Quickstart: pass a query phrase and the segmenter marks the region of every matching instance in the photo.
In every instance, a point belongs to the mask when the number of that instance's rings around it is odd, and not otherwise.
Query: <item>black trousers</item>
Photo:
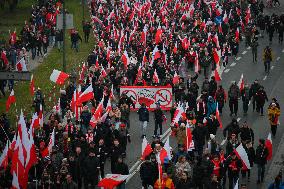
[[[277,125],[271,125],[271,132],[274,137],[275,137],[277,129]]]
[[[238,110],[238,99],[230,99],[229,102],[229,106],[231,114],[234,114],[232,113],[237,114]]]
[[[155,125],[154,134],[156,137],[157,133],[159,127],[160,133],[160,135],[164,134],[162,132],[162,122],[156,121],[155,120]]]

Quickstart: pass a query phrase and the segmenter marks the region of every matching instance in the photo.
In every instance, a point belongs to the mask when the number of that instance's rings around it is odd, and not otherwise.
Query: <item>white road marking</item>
[[[280,59],[280,57],[276,57],[278,58],[275,60],[279,61]]]
[[[271,70],[275,69],[274,68],[274,66],[271,66]]]
[[[242,53],[243,55],[247,53],[247,51],[243,51]]]
[[[223,71],[225,72],[226,73],[227,73],[231,70],[229,68]]]
[[[250,50],[251,49],[250,45],[248,48],[247,46],[247,50]]]
[[[241,58],[242,57],[237,57],[236,60],[240,60]]]
[[[237,64],[234,62],[229,66],[233,67]]]
[[[262,79],[265,80],[267,79],[267,76],[266,76]]]
[[[282,51],[284,54],[284,49]]]
[[[238,122],[242,119],[240,118],[241,117],[237,118],[237,122]]]
[[[129,169],[130,174],[126,181],[126,184],[140,169],[140,167],[143,162],[140,160],[138,160],[130,169],[130,171]],[[161,137],[162,142],[165,142],[166,141],[168,136],[169,136],[171,132],[171,128],[169,128]]]

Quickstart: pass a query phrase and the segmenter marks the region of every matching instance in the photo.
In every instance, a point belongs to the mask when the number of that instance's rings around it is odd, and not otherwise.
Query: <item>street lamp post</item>
[[[66,51],[65,53],[66,49],[65,48],[66,44],[65,39],[66,23],[66,17],[65,4],[65,0],[63,0],[63,17],[62,15],[63,21],[63,72],[66,72]]]

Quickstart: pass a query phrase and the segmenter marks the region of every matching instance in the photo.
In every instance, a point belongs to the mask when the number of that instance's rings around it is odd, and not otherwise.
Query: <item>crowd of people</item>
[[[34,188],[39,186],[43,188],[95,188],[101,178],[105,178],[105,163],[110,162],[111,174],[129,175],[129,167],[124,161],[127,156],[127,144],[131,142],[130,128],[137,125],[130,125],[131,115],[131,108],[139,108],[138,112],[141,130],[141,139],[147,137],[146,129],[150,118],[147,106],[136,107],[131,98],[124,94],[120,95],[120,86],[138,85],[172,86],[175,103],[170,111],[172,135],[176,137],[177,149],[173,149],[170,156],[161,163],[158,156],[165,144],[161,141],[162,125],[165,119],[165,113],[157,102],[154,112],[155,128],[151,145],[152,153],[145,158],[140,168],[141,185],[146,189],[151,186],[155,189],[180,189],[187,188],[210,189],[233,188],[240,176],[250,182],[250,170],[245,167],[241,158],[234,152],[241,143],[248,156],[250,166],[257,165],[258,174],[256,184],[260,184],[264,181],[265,167],[269,154],[264,139],[259,139],[255,150],[254,130],[245,121],[241,126],[235,118],[240,112],[238,106],[241,97],[243,113],[247,117],[249,101],[253,103],[253,110],[264,116],[265,103],[269,101],[268,112],[272,136],[275,138],[280,114],[280,106],[276,99],[269,100],[263,87],[256,79],[251,85],[246,84],[242,90],[234,81],[227,91],[217,81],[216,74],[210,75],[219,71],[221,67],[226,67],[230,57],[237,58],[239,45],[244,35],[246,46],[252,47],[253,63],[261,60],[257,57],[258,39],[268,34],[271,44],[275,32],[278,32],[279,44],[283,43],[284,16],[268,16],[263,14],[264,5],[262,1],[244,1],[240,4],[236,1],[225,2],[209,1],[128,1],[120,2],[119,1],[90,1],[90,10],[93,23],[93,34],[98,43],[87,58],[87,69],[82,69],[78,83],[70,83],[65,90],[60,90],[60,103],[54,109],[46,122],[35,130],[34,140],[38,160],[29,172],[28,186]],[[12,49],[31,49],[34,58],[41,51],[42,43],[31,44],[28,38],[43,39],[46,35],[46,44],[52,44],[60,39],[57,36],[58,31],[52,29],[55,23],[48,19],[47,14],[53,14],[60,10],[61,2],[50,2],[46,5],[34,7],[32,12],[33,18],[23,29],[19,44],[10,42]],[[226,141],[222,146],[215,138],[221,123],[216,114],[216,108],[221,116],[228,100],[232,122],[222,130]],[[7,141],[11,141],[17,132],[9,124],[9,120],[4,114],[1,118],[0,138],[3,150]],[[79,107],[74,102],[74,92],[83,92],[91,84],[93,88],[94,98]],[[0,186],[9,188],[13,180],[8,167],[0,172]],[[34,102],[35,112],[40,114],[45,98],[40,88],[35,94]],[[272,59],[272,50],[268,45],[263,52],[263,60],[266,72],[269,73]],[[94,125],[92,118],[103,100],[105,118],[96,120]],[[192,132],[193,149],[189,150],[186,146],[187,128],[190,127]],[[72,47],[78,52],[78,41],[82,39],[77,31],[73,31]],[[52,134],[55,130],[55,142],[49,154],[44,153]],[[88,43],[91,27],[87,21],[84,25],[84,40]],[[183,105],[184,115],[176,120],[176,110]],[[200,87],[197,81],[203,72],[205,79]],[[272,186],[281,184],[279,174]],[[29,128],[33,120],[26,117],[26,122]],[[9,65],[14,66],[13,58],[9,58]],[[125,189],[125,181],[118,188]],[[240,184],[242,189],[247,188],[246,184]],[[161,164],[163,169],[158,171]]]

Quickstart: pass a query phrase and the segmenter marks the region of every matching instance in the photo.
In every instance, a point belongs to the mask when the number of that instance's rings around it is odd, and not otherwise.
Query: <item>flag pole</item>
[[[8,141],[11,142],[7,134],[2,125],[1,123],[0,126],[6,136]]]

